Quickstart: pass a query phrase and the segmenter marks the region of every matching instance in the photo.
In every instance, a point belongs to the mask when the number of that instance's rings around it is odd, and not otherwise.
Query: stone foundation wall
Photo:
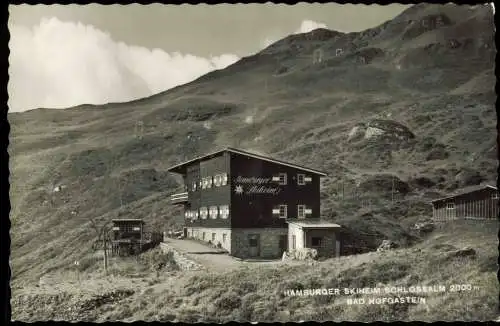
[[[192,227],[188,227],[187,232],[188,238],[192,238],[204,241],[206,242],[211,241],[214,245],[221,244],[221,247],[231,253],[231,236],[232,232],[231,229],[221,228],[206,228]],[[203,239],[203,234],[206,236]],[[213,233],[215,237],[213,240]],[[225,239],[223,238],[225,233]]]
[[[163,243],[160,243],[160,247],[163,252],[166,253],[170,251],[173,253],[173,257],[176,263],[182,271],[183,270],[201,270],[205,268],[201,265],[195,262],[176,250],[169,246],[165,243],[161,242]]]
[[[257,229],[232,229],[231,246],[231,255],[241,258],[249,258],[253,257],[258,258],[281,258],[283,251],[286,251],[286,245],[282,250],[280,247],[280,236],[285,236],[289,233],[287,228],[261,228]],[[250,250],[249,240],[248,236],[254,234],[259,235],[257,255],[253,256]]]

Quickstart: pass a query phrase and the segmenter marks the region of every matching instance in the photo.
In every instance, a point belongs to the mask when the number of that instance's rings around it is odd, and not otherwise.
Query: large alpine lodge
[[[319,254],[327,256],[338,256],[340,251],[339,225],[320,220],[320,178],[326,176],[325,172],[233,148],[226,148],[171,167],[168,171],[181,175],[185,186],[184,192],[171,195],[172,204],[183,205],[185,219],[184,236],[201,240],[222,247],[233,256],[243,258],[257,257],[268,258],[278,258],[286,251],[303,248],[316,248]]]

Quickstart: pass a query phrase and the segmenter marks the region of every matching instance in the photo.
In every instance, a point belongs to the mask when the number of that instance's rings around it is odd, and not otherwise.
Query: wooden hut
[[[480,185],[478,186],[474,186],[463,189],[449,196],[433,200],[432,202],[433,210],[433,220],[439,220],[468,219],[491,219],[498,218],[499,209],[498,202],[498,188],[490,185]]]
[[[111,241],[112,245],[112,255],[116,255],[123,256],[137,254],[154,246],[160,243],[163,235],[159,232],[148,232],[145,228],[145,222],[140,219],[112,219],[113,226],[112,229],[112,237]]]

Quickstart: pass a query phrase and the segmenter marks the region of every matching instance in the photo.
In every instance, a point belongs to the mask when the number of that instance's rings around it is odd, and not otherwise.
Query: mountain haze
[[[11,265],[14,282],[28,282],[51,270],[67,268],[74,260],[85,258],[94,239],[89,222],[89,217],[116,217],[143,218],[153,227],[161,229],[182,224],[182,213],[169,204],[169,195],[180,189],[180,181],[166,171],[170,166],[226,146],[231,146],[327,171],[328,175],[322,184],[322,217],[343,225],[368,242],[360,251],[372,250],[382,239],[392,239],[404,245],[418,241],[410,232],[410,225],[429,217],[431,199],[463,187],[496,180],[497,161],[494,22],[490,6],[418,5],[408,9],[391,21],[359,33],[344,33],[323,29],[287,36],[254,55],[243,58],[227,68],[211,72],[192,82],[149,97],[130,102],[101,105],[82,105],[62,110],[41,109],[9,114],[11,128],[10,143],[12,248]]]

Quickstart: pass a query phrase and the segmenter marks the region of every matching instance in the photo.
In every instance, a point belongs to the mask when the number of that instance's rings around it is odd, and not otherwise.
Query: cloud
[[[320,28],[327,28],[326,24],[313,21],[309,20],[303,20],[299,28],[296,30],[294,34],[305,33],[307,33],[313,30]]]
[[[32,29],[9,24],[11,39],[9,44],[10,50],[9,81],[8,85],[9,99],[9,107],[11,111],[22,111],[39,107],[56,108],[64,108],[86,103],[93,104],[101,104],[109,102],[123,102],[151,95],[193,80],[215,69],[222,69],[240,59],[236,55],[228,54],[207,58],[181,53],[167,53],[160,49],[150,49],[114,41],[109,34],[89,25],[71,22],[62,22],[56,18],[44,19]]]
[[[317,22],[310,20],[303,20],[298,28],[294,32],[290,32],[290,34],[294,34],[307,33],[313,30],[320,28],[328,28],[326,24]],[[274,37],[266,37],[262,42],[261,40],[260,45],[261,49],[267,48],[267,47],[281,39],[287,36],[288,34],[278,36]]]

